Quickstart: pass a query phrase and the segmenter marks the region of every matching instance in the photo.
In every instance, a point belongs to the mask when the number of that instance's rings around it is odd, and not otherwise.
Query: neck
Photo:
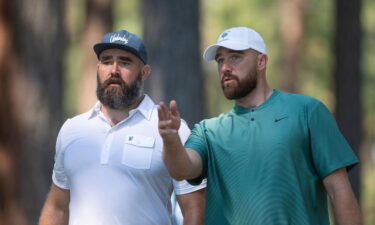
[[[144,98],[144,95],[141,96],[141,97],[134,101],[134,103],[123,109],[113,109],[103,105],[102,104],[100,109],[103,114],[106,118],[112,127],[114,126],[129,116],[129,112],[133,109],[137,108]]]
[[[256,88],[247,95],[245,97],[238,99],[235,100],[237,105],[239,105],[246,108],[254,108],[258,106],[264,102],[271,96],[273,91],[267,84],[261,85],[258,84],[257,88]]]

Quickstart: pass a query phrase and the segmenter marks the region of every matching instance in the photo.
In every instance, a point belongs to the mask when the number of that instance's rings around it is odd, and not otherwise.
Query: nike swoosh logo
[[[283,116],[285,117],[277,118],[273,121],[275,122],[278,122],[284,119],[288,118],[288,116]]]

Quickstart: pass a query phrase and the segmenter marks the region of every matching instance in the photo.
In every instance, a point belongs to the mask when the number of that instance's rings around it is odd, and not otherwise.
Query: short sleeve
[[[204,188],[206,187],[206,179],[205,179],[198,185],[191,185],[185,180],[179,181],[173,180],[173,183],[174,191],[176,194],[177,195],[181,195],[191,193]]]
[[[358,159],[345,139],[339,129],[334,118],[327,108],[320,102],[318,104],[314,105],[308,118],[308,122],[312,154],[315,166],[321,179],[324,179],[328,175],[338,169],[345,167],[349,169],[356,165],[358,163]]]
[[[64,149],[63,144],[64,128],[64,124],[62,128],[61,128],[57,138],[56,145],[55,160],[52,177],[53,183],[57,186],[63,189],[69,189],[68,179],[64,168]]]

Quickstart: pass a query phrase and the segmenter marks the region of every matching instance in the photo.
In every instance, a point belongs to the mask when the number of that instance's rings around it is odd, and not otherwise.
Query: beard
[[[246,96],[256,88],[257,84],[257,73],[254,69],[254,71],[250,71],[245,78],[241,80],[236,76],[229,73],[224,74],[223,78],[221,81],[221,86],[224,94],[227,99],[232,100],[238,99],[242,98]],[[224,80],[225,78],[229,78],[233,80],[235,80],[234,81],[228,84],[224,84]]]
[[[105,106],[115,110],[124,109],[128,107],[136,101],[142,95],[143,83],[141,78],[141,74],[139,74],[134,82],[129,84],[123,81],[119,74],[115,74],[103,82],[100,81],[98,73],[97,76],[97,86],[96,91],[97,97],[101,103]],[[120,86],[111,86],[111,84],[117,84]]]
[[[256,71],[253,71],[253,73],[249,72],[246,77],[242,80],[241,81],[238,77],[231,74],[225,74],[222,80],[221,81],[221,87],[223,90],[224,94],[226,98],[231,100],[235,99],[239,99],[244,97],[246,96],[256,88],[257,84],[257,75]],[[235,81],[229,84],[224,84],[224,78],[229,78],[233,80]]]

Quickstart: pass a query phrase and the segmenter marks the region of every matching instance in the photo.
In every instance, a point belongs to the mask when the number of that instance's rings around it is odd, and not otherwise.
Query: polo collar
[[[144,97],[144,98],[137,108],[134,109],[129,112],[129,116],[133,115],[134,114],[139,111],[144,117],[145,119],[150,120],[151,118],[152,113],[155,107],[155,105],[153,101],[151,99],[146,93]]]
[[[239,105],[235,104],[235,105],[232,110],[234,113],[239,114],[243,114],[248,113],[248,112],[257,110],[257,111],[267,107],[268,106],[269,106],[280,93],[278,90],[274,89],[270,97],[267,98],[263,103],[258,106],[253,108],[249,108],[243,107]]]

